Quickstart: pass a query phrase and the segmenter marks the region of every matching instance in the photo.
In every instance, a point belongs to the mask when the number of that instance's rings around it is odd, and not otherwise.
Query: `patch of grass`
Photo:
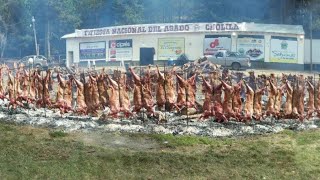
[[[225,138],[223,142],[221,139],[214,139],[209,137],[189,136],[175,136],[171,134],[151,134],[150,137],[158,142],[167,146],[168,147],[172,148],[184,146],[206,145],[217,146],[221,145],[225,145],[229,144],[234,140]]]
[[[49,132],[50,137],[55,138],[59,138],[68,136],[68,133],[67,133],[60,131],[52,131],[54,132]]]
[[[134,142],[136,137],[153,139],[161,144],[168,140],[169,148],[163,147],[149,151],[134,151],[125,149],[87,146],[82,143],[73,139],[74,133],[66,138],[50,138],[47,130],[31,130],[11,125],[0,124],[0,179],[210,179],[214,178],[219,179],[293,179],[318,179],[320,171],[320,143],[314,139],[320,131],[300,132],[294,135],[280,134],[234,139],[229,138],[217,139],[206,137],[161,135],[139,135],[131,137]],[[185,152],[190,149],[195,150],[194,154]],[[39,136],[37,132],[42,134],[46,133],[46,137]],[[196,151],[201,145],[202,151]],[[300,145],[299,141],[303,141],[304,145]],[[9,129],[3,132],[2,129]]]
[[[0,131],[7,131],[5,132],[11,131],[15,131],[15,127],[14,129],[11,125],[5,124],[1,122],[0,125]]]
[[[287,136],[294,137],[297,133],[297,132],[290,130],[285,130],[280,133],[280,134],[289,135]]]
[[[301,146],[309,144],[319,143],[320,138],[320,134],[319,131],[307,131],[309,132],[305,132],[298,135],[300,136],[296,137],[296,138],[298,145],[302,145]],[[316,133],[317,132],[319,133]]]

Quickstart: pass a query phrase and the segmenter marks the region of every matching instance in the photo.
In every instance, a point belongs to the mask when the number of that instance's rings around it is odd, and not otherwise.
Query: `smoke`
[[[315,37],[320,29],[320,14],[316,9],[320,9],[319,0],[213,0],[106,0],[96,0],[92,1],[88,0],[79,1],[71,0],[27,0],[22,2],[25,4],[12,4],[9,8],[12,13],[12,21],[16,24],[12,30],[18,31],[7,38],[8,45],[5,56],[21,56],[28,55],[35,52],[32,28],[28,24],[32,24],[31,17],[35,15],[36,21],[36,28],[41,54],[45,54],[45,47],[48,30],[47,20],[50,20],[50,33],[52,53],[64,53],[65,41],[59,39],[64,34],[74,32],[75,28],[83,29],[86,28],[96,28],[124,24],[163,23],[209,22],[247,22],[304,25],[307,37],[311,21],[309,17],[312,9],[313,15],[313,28]],[[62,21],[68,19],[75,23],[75,27],[66,21],[66,23],[62,23],[55,19],[63,15]],[[73,8],[65,7],[69,3],[77,4]],[[73,13],[79,14],[79,16],[72,16]],[[18,32],[19,28],[21,32]]]

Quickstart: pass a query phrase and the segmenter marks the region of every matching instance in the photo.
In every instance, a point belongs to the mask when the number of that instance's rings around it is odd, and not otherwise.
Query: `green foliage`
[[[138,24],[143,22],[143,8],[141,0],[114,0],[112,6],[112,8],[114,12],[114,23],[117,25]]]
[[[68,133],[67,133],[60,131],[55,131],[53,132],[49,132],[50,137],[55,138],[59,138],[68,136]]]

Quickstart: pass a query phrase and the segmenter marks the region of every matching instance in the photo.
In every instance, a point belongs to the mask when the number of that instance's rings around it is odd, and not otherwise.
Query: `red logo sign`
[[[116,41],[111,41],[111,48],[116,48]]]
[[[219,39],[215,39],[214,41],[210,43],[210,47],[213,48],[217,47],[218,45],[219,47]]]

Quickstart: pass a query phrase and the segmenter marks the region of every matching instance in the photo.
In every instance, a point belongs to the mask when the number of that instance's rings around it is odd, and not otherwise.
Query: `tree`
[[[112,7],[113,12],[114,16],[114,23],[115,25],[132,24],[136,24],[143,23],[143,11],[144,9],[141,0],[113,0]]]
[[[5,54],[6,50],[8,49],[8,45],[12,40],[15,36],[19,35],[19,31],[20,27],[24,24],[23,18],[19,18],[24,15],[23,14],[23,1],[21,0],[12,0],[8,1],[4,0],[0,0],[0,5],[1,3],[0,10],[0,57],[2,58]]]

